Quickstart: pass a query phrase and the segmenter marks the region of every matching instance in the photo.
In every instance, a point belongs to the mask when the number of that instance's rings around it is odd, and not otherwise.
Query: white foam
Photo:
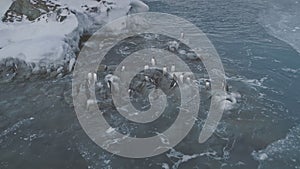
[[[232,80],[236,81],[240,81],[244,83],[253,87],[259,87],[264,89],[268,88],[268,87],[264,85],[264,83],[267,79],[268,81],[268,77],[263,77],[260,79],[248,79],[245,77],[240,76],[237,76],[233,77],[228,77],[226,78]]]
[[[298,125],[290,130],[286,137],[272,143],[262,150],[252,152],[252,156],[258,161],[260,162],[260,167],[258,168],[264,168],[264,166],[266,166],[276,168],[287,168],[294,167],[297,162],[296,158],[297,159],[299,159],[300,154],[299,149],[300,151],[299,139],[300,141],[300,126]],[[277,163],[273,163],[273,161],[277,161]]]
[[[23,125],[30,122],[31,121],[35,119],[32,117],[25,119],[19,121],[10,127],[6,129],[1,133],[0,134],[0,138],[7,135],[8,134],[15,131],[21,127]]]
[[[300,70],[300,69],[284,68],[282,68],[283,71],[293,73],[295,74],[299,72]]]
[[[167,155],[168,158],[175,158],[179,160],[173,164],[172,169],[178,169],[181,164],[189,161],[190,160],[200,157],[205,156],[212,157],[216,155],[216,153],[214,152],[208,152],[197,154],[187,155],[175,150],[176,149],[171,149],[171,150]]]

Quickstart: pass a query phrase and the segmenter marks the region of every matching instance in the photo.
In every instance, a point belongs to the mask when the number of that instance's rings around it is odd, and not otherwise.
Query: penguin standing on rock
[[[154,66],[156,65],[156,61],[154,57],[152,57],[151,61],[151,65]]]
[[[163,75],[167,74],[167,67],[165,65],[162,70],[163,71]]]
[[[105,81],[107,85],[108,89],[109,88],[111,93],[118,92],[119,92],[119,84],[120,78],[114,75],[110,74],[109,74],[105,76]]]
[[[121,68],[121,72],[124,72],[125,71],[125,67],[124,64]]]
[[[171,72],[175,72],[175,65],[173,63],[171,67]]]
[[[179,79],[180,83],[184,83],[184,74],[183,73],[179,75]]]
[[[191,84],[192,82],[190,77],[188,77],[190,76],[186,77],[186,80],[187,84]]]
[[[88,110],[90,106],[94,104],[97,104],[97,101],[93,99],[91,99],[91,96],[95,89],[95,85],[97,81],[97,74],[95,73],[89,72],[88,75],[87,83],[86,87],[88,92],[85,94],[87,94],[87,98],[90,98],[87,101],[87,108]]]
[[[112,9],[112,7],[107,7],[106,12],[108,18],[110,12]]]
[[[97,74],[95,73],[90,73],[92,72],[88,73],[88,82],[89,86],[95,85],[95,84],[97,81]]]
[[[18,69],[18,68],[17,64],[13,63],[13,67],[12,68],[14,73],[17,73]]]
[[[211,81],[208,79],[206,79],[205,82],[205,88],[206,90],[210,90],[211,88]]]
[[[144,68],[144,70],[148,70],[149,69],[149,65],[145,65]]]
[[[173,73],[173,78],[170,84],[170,89],[172,89],[176,87],[177,85],[177,81],[178,79],[176,75],[174,74]]]

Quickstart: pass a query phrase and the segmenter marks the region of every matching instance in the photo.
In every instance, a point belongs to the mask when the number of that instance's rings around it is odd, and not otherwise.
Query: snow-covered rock
[[[79,45],[80,37],[84,34],[91,34],[100,28],[104,24],[115,19],[126,15],[130,8],[130,0],[81,0],[79,1],[69,0],[6,0],[1,0],[0,5],[5,4],[0,7],[0,14],[2,19],[0,23],[0,69],[6,66],[7,60],[17,61],[15,65],[24,64],[32,74],[55,72],[60,69],[59,74],[66,73],[72,71],[76,60],[76,54],[79,50]],[[18,69],[11,69],[11,64],[9,70],[18,71]],[[139,4],[144,4],[141,0]],[[145,4],[144,8],[149,8]]]

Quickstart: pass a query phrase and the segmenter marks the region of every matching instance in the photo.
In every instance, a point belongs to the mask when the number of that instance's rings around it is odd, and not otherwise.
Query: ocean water
[[[59,79],[40,77],[0,84],[0,168],[6,169],[23,168],[65,168],[80,169],[84,168],[125,169],[158,168],[169,169],[291,169],[300,168],[300,119],[300,94],[299,90],[300,82],[300,57],[299,50],[300,32],[299,28],[300,7],[297,1],[286,1],[272,0],[268,1],[232,0],[189,0],[185,1],[173,0],[166,0],[158,1],[150,0],[146,2],[152,11],[173,14],[188,20],[200,28],[212,42],[219,54],[223,63],[230,90],[238,92],[242,95],[234,109],[225,112],[216,132],[207,142],[200,145],[197,141],[205,115],[200,112],[197,122],[186,138],[179,144],[168,152],[154,157],[143,159],[133,159],[123,158],[106,152],[92,142],[84,132],[78,122],[72,103],[71,90],[72,74]],[[101,106],[111,111],[111,106],[104,101]],[[119,119],[116,123],[131,131],[123,122]]]

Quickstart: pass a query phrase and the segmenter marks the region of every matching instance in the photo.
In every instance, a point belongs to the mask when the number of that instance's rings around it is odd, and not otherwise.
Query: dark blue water
[[[159,156],[143,159],[130,159],[118,157],[103,150],[92,142],[80,127],[73,109],[71,93],[71,74],[61,79],[35,79],[19,82],[4,83],[0,85],[0,168],[8,169],[21,168],[79,168],[135,169],[148,168],[211,169],[252,169],[256,168],[265,169],[285,169],[300,168],[300,111],[300,94],[299,90],[300,82],[300,56],[295,47],[294,38],[299,41],[300,37],[295,34],[283,36],[279,22],[294,28],[298,25],[294,18],[298,15],[300,10],[294,1],[283,1],[213,0],[190,0],[186,1],[172,0],[165,0],[161,1],[147,1],[152,11],[168,13],[182,17],[190,21],[206,33],[219,53],[224,66],[228,82],[232,91],[238,91],[243,97],[238,101],[237,108],[225,113],[214,135],[205,144],[199,144],[197,140],[204,117],[199,115],[199,119],[190,133],[182,142],[173,149]],[[292,16],[284,22],[278,17],[274,17],[274,11],[279,17]]]
[[[245,143],[252,149],[254,158],[260,163],[259,168],[299,168],[300,164],[300,157],[299,147],[300,143],[299,132],[299,120],[300,114],[299,110],[300,106],[299,102],[300,94],[299,90],[300,82],[299,76],[300,60],[297,50],[299,46],[299,20],[295,20],[299,15],[300,7],[297,1],[242,1],[238,0],[228,1],[220,1],[166,1],[160,4],[153,2],[152,3],[158,11],[170,13],[183,17],[195,24],[205,32],[215,46],[219,53],[223,62],[228,81],[244,95],[244,99],[241,104],[241,109],[237,112],[232,112],[230,126],[238,130],[235,146],[230,154],[229,162],[223,163],[225,168],[258,168],[251,166],[254,162],[240,155],[250,150],[245,147]],[[240,162],[244,165],[236,167],[232,167]],[[226,116],[222,119],[226,122]]]

